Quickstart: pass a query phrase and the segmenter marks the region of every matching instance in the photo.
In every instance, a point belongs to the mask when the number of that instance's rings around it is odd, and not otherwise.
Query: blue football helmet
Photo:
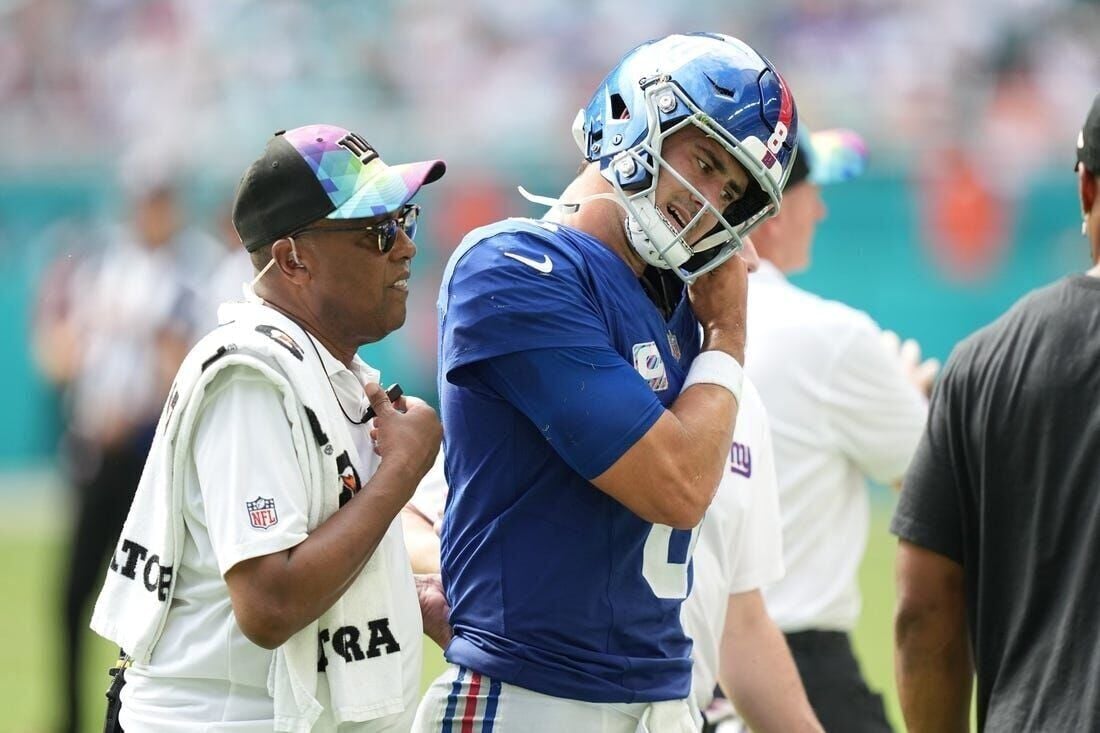
[[[633,247],[649,265],[674,271],[687,284],[740,251],[745,236],[764,219],[778,212],[785,181],[797,148],[797,110],[788,86],[768,60],[738,39],[721,34],[693,33],[647,42],[630,51],[600,85],[587,107],[579,111],[572,132],[587,161],[599,162],[601,173],[611,184],[627,215],[624,227]],[[661,157],[663,140],[692,124],[720,143],[748,173],[750,184],[744,196],[721,211]],[[681,230],[654,201],[658,178],[667,172],[705,205]],[[719,223],[696,243],[687,241],[688,232],[709,212]]]

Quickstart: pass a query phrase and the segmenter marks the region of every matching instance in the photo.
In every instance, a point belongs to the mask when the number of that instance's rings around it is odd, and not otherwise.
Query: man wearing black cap
[[[896,338],[891,346],[884,346],[884,332],[866,313],[806,291],[789,282],[786,276],[807,268],[815,232],[826,213],[819,186],[852,179],[863,171],[868,153],[861,137],[849,130],[824,130],[811,133],[802,128],[798,156],[784,192],[784,205],[778,216],[762,224],[753,236],[762,264],[750,278],[746,372],[756,384],[772,424],[785,575],[763,589],[768,611],[785,634],[811,704],[825,730],[866,733],[890,730],[881,698],[865,683],[849,639],[861,613],[858,574],[869,532],[870,500],[868,479],[895,485],[905,471],[923,429],[931,365],[918,369],[914,343],[902,358]]]
[[[1100,729],[1100,624],[1095,623],[1100,591],[1095,559],[1100,556],[1100,415],[1095,402],[1100,390],[1100,191],[1100,95],[1096,96],[1077,144],[1078,189],[1093,267],[1028,294],[1005,315],[956,346],[933,395],[927,429],[907,476],[891,530],[900,537],[897,563],[896,670],[902,707],[911,733],[968,731],[972,679],[977,678],[977,720],[979,731],[1080,731]]]
[[[441,160],[388,167],[361,136],[331,125],[312,125],[277,134],[241,179],[232,221],[257,270],[252,298],[220,308],[219,325],[189,353],[177,376],[92,621],[94,630],[119,644],[132,659],[121,694],[120,722],[125,731],[295,730],[408,731],[419,690],[422,629],[432,634],[444,626],[443,619],[420,619],[418,593],[395,518],[438,453],[442,429],[433,410],[420,400],[381,391],[378,373],[357,358],[358,346],[381,339],[404,323],[417,210],[408,200],[445,171]]]

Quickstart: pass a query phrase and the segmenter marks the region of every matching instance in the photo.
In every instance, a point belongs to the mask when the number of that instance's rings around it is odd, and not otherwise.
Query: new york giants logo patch
[[[246,506],[249,514],[249,518],[251,526],[258,529],[266,529],[277,524],[278,520],[274,499],[257,496],[256,500],[250,501],[246,501]]]
[[[633,345],[633,359],[635,368],[642,377],[655,392],[664,390],[668,388],[668,381],[665,366],[656,343],[651,341]]]
[[[733,441],[730,452],[730,471],[748,478],[752,476],[752,460],[751,451],[749,446]]]

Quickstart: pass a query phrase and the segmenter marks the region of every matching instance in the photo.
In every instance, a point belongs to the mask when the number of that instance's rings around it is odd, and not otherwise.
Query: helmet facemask
[[[766,145],[757,139],[738,141],[704,112],[672,81],[662,79],[643,90],[648,132],[642,141],[612,157],[602,173],[612,184],[618,201],[628,213],[624,225],[628,241],[646,263],[662,269],[670,269],[689,285],[699,276],[716,268],[743,248],[745,237],[756,225],[779,210],[783,181],[776,181],[760,161]],[[664,140],[690,125],[694,125],[720,144],[749,175],[748,189],[743,197],[722,211],[661,156]],[[665,173],[670,175],[704,206],[680,230],[656,204],[656,193],[659,177]],[[697,242],[688,241],[701,220],[709,214],[717,223]],[[681,105],[689,112],[671,123],[661,124],[662,112],[666,118]],[[645,171],[639,188],[639,168]],[[776,144],[781,145],[785,136],[785,131]]]

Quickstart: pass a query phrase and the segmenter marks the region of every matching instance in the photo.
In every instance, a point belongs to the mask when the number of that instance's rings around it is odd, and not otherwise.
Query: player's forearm
[[[742,604],[741,612],[734,611],[732,619],[728,617],[723,637],[719,673],[719,685],[734,704],[739,714],[756,733],[821,732],[822,728],[812,710],[797,670],[783,635],[768,616],[758,595]]]
[[[896,630],[895,670],[900,701],[907,728],[911,733],[963,733],[969,729],[969,713],[972,679],[972,665],[966,633],[948,632],[915,618],[903,618],[900,608]]]
[[[727,388],[714,384],[698,383],[683,391],[670,408],[681,428],[681,440],[673,450],[672,457],[679,462],[677,471],[695,478],[690,487],[697,498],[702,500],[704,510],[709,505],[726,468],[738,410],[737,401]]]
[[[640,439],[604,473],[592,479],[594,485],[620,502],[646,521],[682,529],[692,529],[701,521],[718,487],[730,448],[737,403],[730,391],[714,384],[699,383],[683,391],[676,401]]]
[[[745,341],[746,335],[744,325],[732,322],[728,324],[724,324],[703,329],[703,342],[701,347],[702,351],[714,350],[723,352],[731,356],[740,364],[745,364]]]
[[[358,576],[377,548],[419,478],[399,467],[388,469],[384,465],[347,504],[321,524],[302,542],[286,551],[244,561],[230,570],[226,576],[235,615],[242,630],[254,643],[266,648],[276,648],[305,626],[318,618],[338,600]]]

